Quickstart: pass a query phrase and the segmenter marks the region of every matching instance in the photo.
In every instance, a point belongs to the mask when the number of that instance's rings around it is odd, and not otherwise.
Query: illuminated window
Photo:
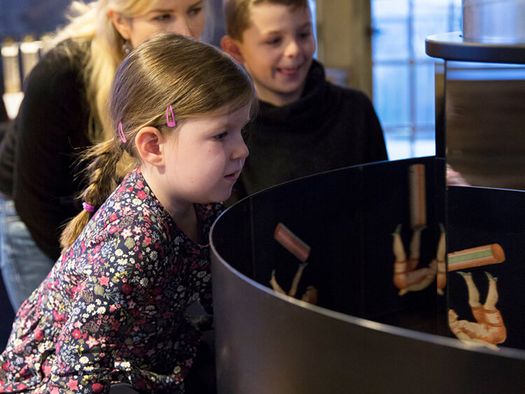
[[[436,59],[430,57],[425,54],[425,38],[430,35],[461,30],[461,0],[371,0],[373,33],[372,37],[373,87],[374,105],[384,128],[390,159],[399,159],[413,157],[435,155],[435,111],[434,88],[434,66]]]

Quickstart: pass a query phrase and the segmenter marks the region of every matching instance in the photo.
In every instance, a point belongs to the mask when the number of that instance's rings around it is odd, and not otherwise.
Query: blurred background
[[[434,65],[436,61],[424,53],[425,37],[432,34],[461,30],[461,0],[310,0],[316,21],[316,29],[319,45],[317,56],[328,68],[329,77],[335,82],[355,87],[367,92],[372,99],[385,130],[390,158],[396,159],[434,155],[435,106],[434,95]],[[0,41],[4,47],[13,42],[38,41],[45,34],[53,31],[65,22],[64,13],[70,0],[42,0],[37,2],[28,0],[2,0],[2,11],[0,15]],[[213,23],[208,40],[216,44],[224,31],[221,12],[221,0],[211,0]],[[6,87],[5,81],[1,90],[22,90],[15,81],[14,86]],[[29,70],[24,70],[20,60],[20,81]],[[16,54],[21,59],[22,53]]]

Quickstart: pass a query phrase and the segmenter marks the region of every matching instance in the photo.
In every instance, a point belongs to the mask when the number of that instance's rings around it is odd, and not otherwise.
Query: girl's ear
[[[108,16],[112,23],[115,28],[118,32],[123,38],[125,40],[130,40],[130,23],[127,18],[120,13],[110,10],[108,12]]]
[[[166,143],[166,138],[157,128],[150,126],[146,126],[139,130],[139,131],[135,137],[135,146],[138,154],[142,162],[150,164],[157,167],[164,165],[164,150],[161,146]]]
[[[243,58],[240,46],[237,40],[233,39],[230,35],[225,35],[221,38],[220,45],[222,50],[234,58],[238,62],[242,64],[244,63],[244,58]]]

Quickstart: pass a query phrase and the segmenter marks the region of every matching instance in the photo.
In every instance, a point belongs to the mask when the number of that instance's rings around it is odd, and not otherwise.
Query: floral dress
[[[63,253],[48,276],[19,309],[6,349],[0,356],[0,392],[63,393],[106,393],[113,382],[129,382],[136,390],[158,393],[175,393],[184,392],[183,380],[192,364],[200,336],[199,331],[189,322],[184,313],[188,305],[199,299],[205,308],[211,307],[211,295],[209,247],[193,242],[179,229],[149,188],[140,171],[136,169],[125,178],[121,184],[96,213],[72,246]],[[222,207],[218,204],[195,205],[202,240],[207,240],[210,227]]]

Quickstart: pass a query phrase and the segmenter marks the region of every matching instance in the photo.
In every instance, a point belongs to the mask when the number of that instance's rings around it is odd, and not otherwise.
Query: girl
[[[210,286],[208,232],[221,207],[217,203],[228,198],[248,154],[241,132],[250,117],[254,94],[250,79],[240,66],[212,46],[174,35],[164,35],[146,42],[123,61],[116,74],[110,109],[116,136],[92,148],[89,168],[90,183],[83,193],[84,209],[64,230],[62,240],[67,247],[44,282],[22,305],[17,315],[6,350],[0,357],[0,390],[39,393],[61,393],[70,391],[82,393],[107,392],[111,383],[128,382],[138,391],[176,393],[184,391],[184,378],[191,366],[199,336],[183,314],[188,305],[200,299],[204,306],[210,305]],[[136,160],[137,165],[109,197],[116,176],[116,166],[125,153]]]
[[[78,174],[85,166],[74,166],[79,154],[87,148],[110,137],[104,133],[111,129],[107,105],[109,92],[117,67],[129,50],[155,35],[170,32],[199,38],[204,32],[207,0],[98,0],[87,3],[73,1],[71,8],[72,20],[54,39],[54,46],[35,67],[25,84],[24,97],[14,129],[7,135],[0,154],[0,265],[11,303],[15,311],[45,277],[60,254],[59,236],[63,225],[83,209],[75,198],[85,187],[88,181]]]

